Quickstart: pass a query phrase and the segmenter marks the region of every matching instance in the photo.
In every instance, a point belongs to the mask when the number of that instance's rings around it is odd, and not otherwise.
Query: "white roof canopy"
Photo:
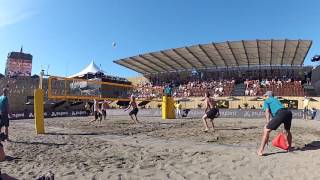
[[[88,66],[81,71],[71,76],[69,76],[69,78],[78,77],[82,77],[88,74],[92,74],[101,73],[105,74],[105,72],[98,67],[94,62],[93,60]]]
[[[267,66],[288,66],[292,67],[297,66],[301,67],[308,52],[312,44],[312,40],[276,40],[270,39],[272,40],[231,41],[215,43],[202,44],[153,52],[134,56],[114,61],[116,63],[140,73],[145,74],[153,74],[173,72],[186,71],[196,69],[200,70],[203,69],[216,69],[221,68]]]

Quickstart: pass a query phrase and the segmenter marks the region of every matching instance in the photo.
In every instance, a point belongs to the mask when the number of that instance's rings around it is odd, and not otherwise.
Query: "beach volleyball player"
[[[137,116],[138,110],[139,112],[138,107],[135,96],[133,95],[131,95],[129,105],[125,110],[126,111],[131,108],[133,109],[129,112],[129,115],[133,122],[134,120],[134,123],[139,123]],[[135,116],[135,120],[134,118]]]
[[[206,133],[209,129],[207,121],[207,119],[210,119],[211,125],[212,123],[212,128],[214,128],[214,124],[213,122],[214,118],[216,118],[219,113],[219,109],[217,107],[216,101],[214,99],[210,98],[210,95],[207,91],[205,94],[205,101],[206,107],[204,116],[202,118],[205,129],[204,130]]]
[[[100,125],[101,125],[102,121],[102,115],[101,108],[99,106],[99,102],[95,99],[94,98],[93,109],[94,119],[90,121],[89,121],[88,125],[89,124],[93,122],[98,120]]]
[[[267,142],[268,142],[270,133],[272,130],[276,130],[282,123],[284,124],[284,128],[286,132],[289,149],[290,151],[292,140],[292,135],[290,131],[292,118],[292,112],[289,110],[284,108],[284,107],[279,100],[273,97],[273,95],[272,91],[268,91],[263,95],[267,98],[264,101],[263,108],[261,108],[265,111],[266,123],[264,130],[260,147],[257,152],[257,154],[261,156],[263,155],[263,151]]]

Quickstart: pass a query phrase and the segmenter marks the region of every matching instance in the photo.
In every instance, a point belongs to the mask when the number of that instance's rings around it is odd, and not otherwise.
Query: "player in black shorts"
[[[264,148],[269,139],[270,132],[277,129],[283,122],[284,125],[284,129],[286,130],[287,138],[289,149],[290,150],[292,142],[292,135],[290,131],[291,127],[292,116],[292,112],[289,110],[284,108],[280,101],[277,99],[273,97],[273,95],[272,91],[267,91],[264,96],[268,96],[267,97],[264,102],[263,109],[265,112],[266,120],[266,124],[264,128],[264,132],[259,150],[257,152],[258,155],[262,156]]]
[[[204,116],[202,118],[205,129],[204,130],[206,133],[209,129],[207,121],[207,119],[210,119],[212,126],[212,128],[214,128],[214,124],[213,122],[214,118],[216,118],[219,114],[219,110],[216,105],[216,103],[211,97],[210,99],[210,95],[207,91],[207,93],[205,93],[205,101],[206,107]]]
[[[132,110],[129,113],[129,115],[134,123],[139,123],[137,116],[138,110],[139,112],[135,96],[133,95],[131,95],[129,106],[124,110],[127,111],[131,106]],[[135,120],[134,118],[135,116]]]
[[[9,101],[7,96],[8,94],[8,90],[9,89],[5,88],[3,90],[3,94],[4,95],[0,96],[0,134],[2,131],[2,127],[6,128],[5,129],[5,133],[7,141],[9,141],[9,109]]]

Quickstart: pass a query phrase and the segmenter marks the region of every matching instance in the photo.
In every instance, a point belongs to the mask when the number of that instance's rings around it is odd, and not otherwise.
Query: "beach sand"
[[[54,118],[45,120],[47,135],[35,135],[33,120],[21,120],[11,121],[10,132],[11,142],[4,142],[8,160],[0,163],[1,172],[18,179],[32,179],[51,170],[57,179],[68,179],[72,180],[79,179],[158,179],[215,179],[224,180],[233,179],[238,180],[263,179],[295,179],[299,180],[306,179],[320,179],[319,169],[320,165],[320,121],[313,121],[293,120],[292,127],[294,151],[289,153],[272,147],[270,142],[265,150],[266,156],[260,157],[255,154],[262,135],[263,119],[215,119],[215,131],[203,132],[202,121],[198,119],[188,119],[168,120],[164,121],[159,118],[145,117],[141,118],[142,124],[131,124],[127,116],[111,117],[103,122],[102,127],[97,127],[97,123],[86,125],[92,117]],[[278,133],[274,131],[271,135],[271,139]]]

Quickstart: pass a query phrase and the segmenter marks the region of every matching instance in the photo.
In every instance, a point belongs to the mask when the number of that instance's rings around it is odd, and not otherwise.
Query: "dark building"
[[[23,49],[21,48],[20,52],[10,52],[7,57],[7,59],[5,71],[5,75],[6,77],[25,76],[31,76],[32,66],[32,61],[33,57],[32,55],[27,53],[23,53]]]

